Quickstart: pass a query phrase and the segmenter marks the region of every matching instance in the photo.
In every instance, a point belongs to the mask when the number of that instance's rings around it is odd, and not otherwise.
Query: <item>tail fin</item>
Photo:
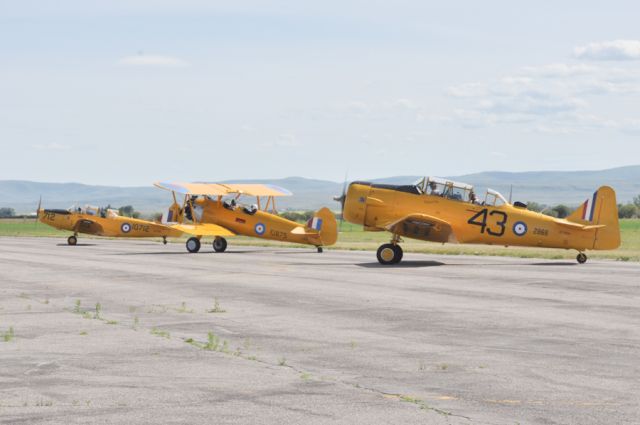
[[[606,250],[619,248],[620,242],[620,236],[617,205],[615,191],[610,187],[606,186],[602,186],[574,212],[566,218],[568,221],[586,225],[603,225],[603,227],[596,229],[594,234],[593,249],[598,250]]]
[[[306,227],[308,229],[317,231],[321,242],[323,246],[329,246],[335,244],[337,240],[337,222],[333,213],[326,207],[315,212],[313,217],[308,221]]]

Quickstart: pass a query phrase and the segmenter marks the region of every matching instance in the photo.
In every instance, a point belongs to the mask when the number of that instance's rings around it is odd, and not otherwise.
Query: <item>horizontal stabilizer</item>
[[[566,221],[560,221],[560,220],[556,222],[561,225],[575,229],[586,230],[598,229],[601,228],[606,227],[606,225],[587,225]]]

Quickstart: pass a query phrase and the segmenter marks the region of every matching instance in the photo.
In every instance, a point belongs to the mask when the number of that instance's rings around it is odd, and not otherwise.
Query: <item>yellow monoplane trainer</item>
[[[322,252],[322,247],[335,244],[337,237],[337,225],[333,213],[327,208],[322,208],[304,225],[278,216],[276,209],[276,197],[290,196],[291,192],[278,186],[261,184],[174,183],[157,182],[155,186],[172,192],[173,202],[162,222],[173,229],[194,235],[186,241],[186,249],[192,253],[199,252],[201,245],[200,241],[203,236],[214,236],[213,249],[217,252],[225,252],[227,245],[226,237],[240,235],[279,241],[311,245],[317,247],[318,252]],[[243,195],[256,197],[256,204],[241,204],[237,201]],[[177,194],[183,196],[179,204]]]
[[[606,185],[600,188],[574,212],[565,219],[554,218],[528,210],[525,204],[518,202],[512,204],[496,191],[489,189],[483,201],[477,199],[472,186],[438,178],[425,178],[412,185],[394,185],[352,182],[347,191],[335,200],[342,202],[343,216],[347,221],[364,226],[365,231],[388,231],[393,235],[390,242],[379,247],[377,257],[380,264],[394,264],[401,261],[403,252],[399,244],[403,237],[442,243],[462,243],[573,249],[578,250],[577,261],[582,264],[587,261],[586,250],[611,250],[620,246],[620,235],[615,191]]]
[[[153,237],[161,237],[166,245],[166,237],[178,237],[182,235],[181,231],[162,224],[144,220],[120,216],[116,210],[88,206],[84,207],[73,207],[67,210],[61,209],[47,209],[41,210],[39,204],[37,212],[37,219],[41,222],[58,229],[72,231],[73,235],[67,239],[68,245],[76,245],[78,233],[110,237],[128,237],[132,238]]]

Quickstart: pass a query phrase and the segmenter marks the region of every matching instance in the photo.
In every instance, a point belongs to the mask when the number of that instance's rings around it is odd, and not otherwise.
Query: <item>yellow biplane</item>
[[[377,252],[377,259],[382,264],[394,264],[401,261],[403,252],[399,244],[403,237],[442,243],[462,243],[573,249],[578,251],[577,260],[580,264],[587,262],[586,250],[611,250],[620,246],[620,235],[615,191],[606,185],[600,188],[574,212],[565,219],[559,219],[528,210],[525,204],[518,202],[512,204],[496,191],[488,189],[483,200],[478,199],[471,185],[438,178],[424,178],[414,184],[404,185],[375,184],[368,182],[352,182],[342,196],[334,199],[342,203],[343,216],[347,221],[364,226],[365,231],[389,231],[392,235],[390,243],[381,245]]]
[[[166,215],[163,215],[162,222],[173,229],[193,235],[186,241],[186,249],[192,253],[200,251],[202,237],[209,236],[214,237],[213,248],[215,252],[224,252],[227,247],[226,237],[240,235],[272,240],[312,245],[317,247],[318,252],[322,252],[322,247],[335,244],[337,237],[337,227],[335,217],[329,209],[321,208],[305,225],[277,216],[276,197],[290,196],[292,192],[274,185],[260,184],[177,183],[157,182],[154,186],[170,191],[173,197],[173,202]],[[242,195],[255,197],[256,202],[252,204],[242,204],[238,202]]]
[[[166,245],[166,237],[178,237],[182,235],[181,231],[162,224],[144,220],[120,216],[116,210],[91,206],[79,207],[74,207],[67,209],[41,209],[39,204],[37,212],[37,220],[43,223],[58,229],[72,231],[73,235],[67,239],[68,245],[77,245],[77,238],[79,233],[110,237],[128,237],[132,238],[149,237],[160,237]]]

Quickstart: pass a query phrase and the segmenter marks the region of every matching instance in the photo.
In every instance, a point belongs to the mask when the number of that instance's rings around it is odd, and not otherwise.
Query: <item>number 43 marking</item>
[[[474,225],[481,226],[480,234],[484,234],[485,230],[489,235],[496,236],[502,236],[505,232],[505,226],[508,218],[506,213],[499,211],[491,211],[489,214],[488,209],[484,209],[477,213],[468,220],[468,223]],[[499,220],[492,225],[488,226],[487,221],[488,216],[498,216]]]

